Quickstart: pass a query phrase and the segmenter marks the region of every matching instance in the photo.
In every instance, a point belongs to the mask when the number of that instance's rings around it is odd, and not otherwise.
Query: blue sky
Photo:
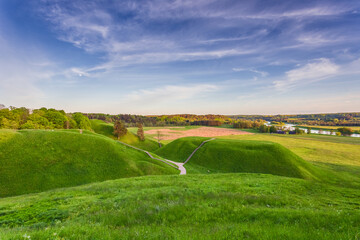
[[[360,111],[360,1],[307,1],[260,1],[196,0],[173,1],[153,0],[134,1],[30,0],[0,0],[0,104],[30,107],[52,107],[69,111],[148,114],[204,113],[235,114],[274,114]]]

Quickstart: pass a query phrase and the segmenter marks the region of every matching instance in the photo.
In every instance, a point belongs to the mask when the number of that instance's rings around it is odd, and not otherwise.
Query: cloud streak
[[[338,74],[340,67],[336,64],[325,58],[321,58],[313,61],[302,66],[291,70],[286,73],[286,78],[283,80],[275,81],[273,82],[276,89],[282,90],[286,90],[295,87],[299,85],[306,85],[312,82],[320,81],[327,78],[332,77]]]

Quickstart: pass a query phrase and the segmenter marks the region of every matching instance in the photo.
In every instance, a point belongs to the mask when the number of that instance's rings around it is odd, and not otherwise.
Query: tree
[[[343,128],[339,128],[337,129],[339,133],[340,132],[343,136],[350,136],[353,132],[351,128],[341,127]]]
[[[118,138],[116,139],[120,139],[120,137],[125,136],[127,134],[127,130],[123,122],[119,120],[117,120],[114,125],[114,130],[113,134]]]
[[[140,123],[138,123],[138,126],[137,135],[140,141],[144,141],[145,139],[143,127],[144,126]]]
[[[301,128],[296,127],[295,130],[295,134],[297,135],[305,133],[304,132],[304,130],[299,129]]]
[[[259,131],[262,133],[269,133],[270,129],[269,127],[265,125],[262,125],[259,127]]]
[[[159,131],[157,131],[157,138],[160,149],[162,146],[160,141],[162,140],[161,137],[161,132]]]
[[[271,126],[269,130],[270,133],[277,133],[277,128],[275,126]]]
[[[307,134],[311,134],[311,127],[308,127],[307,130]]]
[[[77,112],[72,115],[72,117],[75,121],[77,125],[77,128],[82,129],[88,130],[92,130],[91,127],[91,123],[89,119],[81,113]],[[71,126],[71,121],[70,124]]]

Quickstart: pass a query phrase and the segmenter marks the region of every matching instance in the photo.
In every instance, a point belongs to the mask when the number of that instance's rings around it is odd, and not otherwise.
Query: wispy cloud
[[[207,93],[213,92],[219,90],[218,86],[210,84],[197,84],[193,85],[169,85],[161,87],[149,89],[144,89],[138,90],[126,96],[126,98],[132,101],[145,102],[153,104],[155,102],[179,100],[183,100],[190,99],[194,97],[198,97]]]
[[[274,81],[274,87],[280,90],[283,90],[295,87],[299,85],[305,85],[309,83],[322,80],[333,76],[337,74],[339,69],[338,65],[325,58],[321,58],[294,69],[286,72],[286,78],[283,80]]]
[[[257,70],[253,68],[233,68],[232,70],[236,72],[248,71],[251,72],[258,74],[262,77],[264,77],[268,76],[268,72],[262,71]]]

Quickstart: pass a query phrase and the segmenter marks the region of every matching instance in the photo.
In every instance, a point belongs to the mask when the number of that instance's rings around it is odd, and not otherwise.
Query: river
[[[332,134],[331,131],[327,130],[325,130],[311,129],[311,133],[317,134],[328,135],[336,135],[336,131],[338,130],[334,130]],[[289,130],[291,131],[295,130],[296,124],[293,124],[285,123],[285,125],[283,125],[284,128]],[[353,134],[349,136],[352,137],[360,137],[360,134]],[[308,129],[303,127],[299,127],[299,129],[304,130],[307,134]],[[267,122],[266,125],[271,125],[270,122]],[[315,125],[314,127],[316,127]]]

